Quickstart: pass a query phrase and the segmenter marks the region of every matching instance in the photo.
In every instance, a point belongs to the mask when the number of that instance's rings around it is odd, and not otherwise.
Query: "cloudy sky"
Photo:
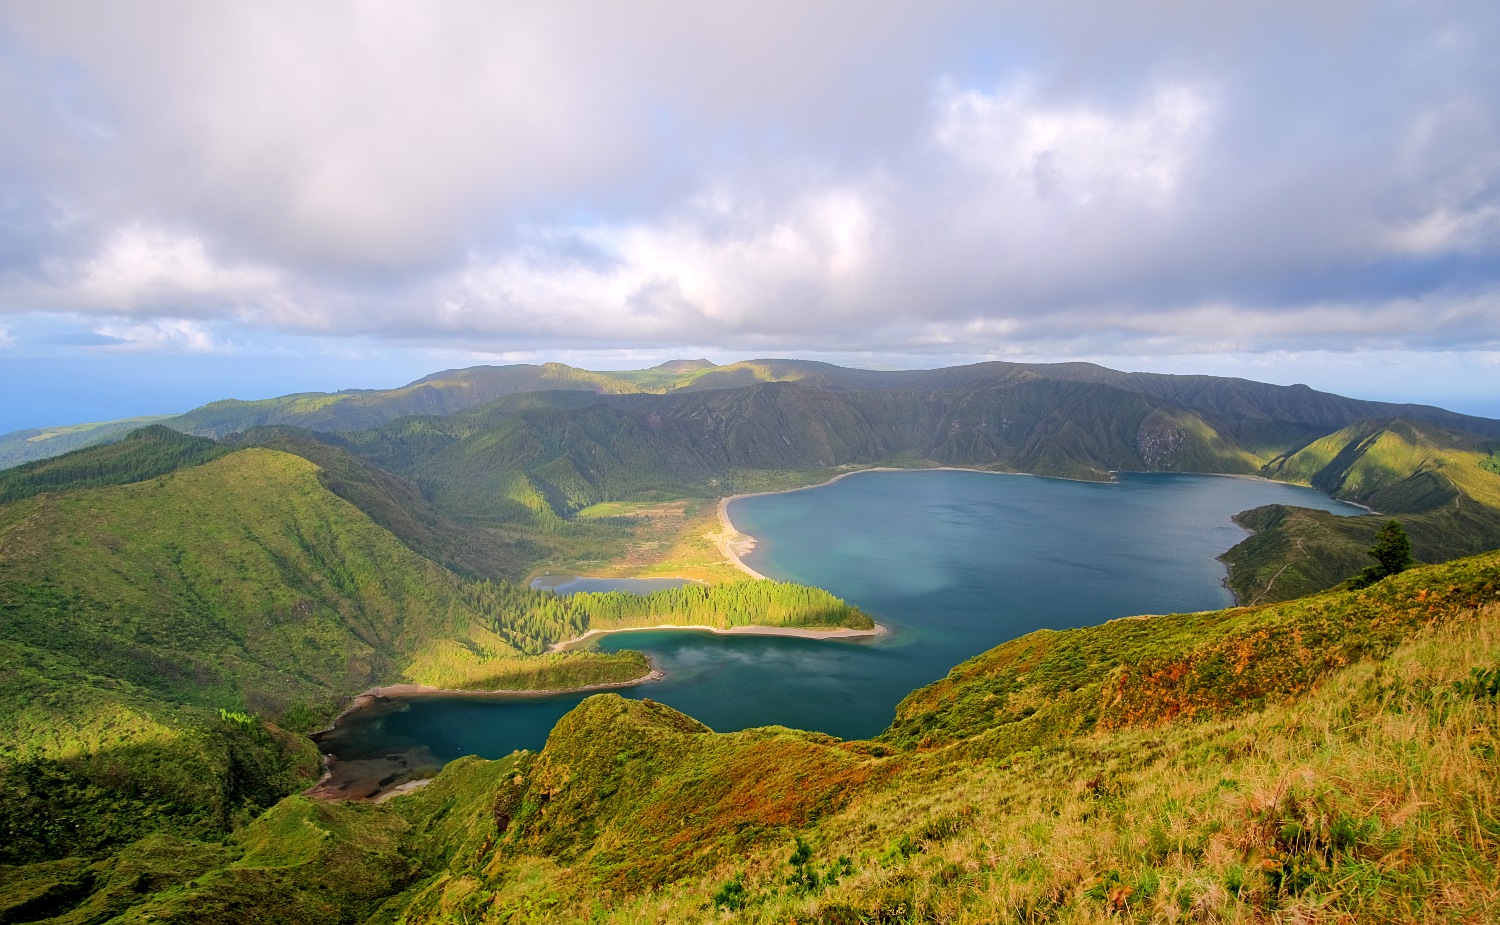
[[[945,2],[317,3],[0,1],[0,389],[0,430],[184,409],[212,398],[399,384],[443,367],[556,359],[593,368],[640,368],[673,357],[800,356],[869,367],[929,367],[988,359],[1093,359],[1119,368],[1237,375],[1500,416],[1500,34],[1500,6],[1489,2]]]

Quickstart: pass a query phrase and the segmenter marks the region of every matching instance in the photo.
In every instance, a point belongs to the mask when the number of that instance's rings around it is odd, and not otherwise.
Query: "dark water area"
[[[655,591],[675,588],[697,583],[690,579],[680,578],[591,578],[586,577],[542,575],[531,581],[531,589],[550,590],[565,596],[577,593],[599,593],[617,591],[639,594],[648,594]]]
[[[884,637],[845,641],[718,635],[689,631],[632,632],[600,637],[600,650],[638,649],[647,652],[666,676],[662,681],[618,690],[621,695],[665,702],[721,732],[773,724],[822,731],[844,738],[872,737],[891,723],[897,702],[971,656],[1036,629],[1092,625],[1122,616],[1219,609],[1235,603],[1223,584],[1226,568],[1214,558],[1247,536],[1231,515],[1266,503],[1288,504],[1353,515],[1363,511],[1306,488],[1232,477],[1125,473],[1113,484],[970,472],[930,471],[860,473],[814,489],[739,499],[729,507],[735,527],[759,541],[745,562],[770,577],[824,587],[859,607],[892,632]],[[413,753],[445,761],[471,753],[494,759],[517,749],[541,749],[553,724],[588,693],[529,698],[428,695],[405,699],[382,710],[356,711],[341,721],[333,750],[340,760]]]

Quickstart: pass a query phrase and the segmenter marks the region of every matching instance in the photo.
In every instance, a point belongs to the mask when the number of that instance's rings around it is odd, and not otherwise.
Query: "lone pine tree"
[[[1367,567],[1349,583],[1353,587],[1364,587],[1405,570],[1413,564],[1411,543],[1402,525],[1394,519],[1387,522],[1376,535],[1374,543],[1368,553],[1377,563]]]

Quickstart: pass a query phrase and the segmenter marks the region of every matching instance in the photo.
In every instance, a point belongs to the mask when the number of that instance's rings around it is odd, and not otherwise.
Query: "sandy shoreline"
[[[719,635],[746,635],[791,637],[824,640],[882,636],[890,633],[887,628],[878,624],[869,630],[840,627],[823,629],[813,628],[752,625],[732,627],[725,629],[700,625],[663,625],[590,630],[575,638],[554,644],[549,648],[549,652],[565,651],[581,644],[594,637],[616,633],[673,630],[703,631]]]
[[[768,580],[766,576],[742,561],[741,556],[747,554],[755,548],[757,541],[755,537],[740,532],[733,524],[727,510],[731,503],[745,498],[798,492],[826,486],[849,476],[865,472],[892,471],[930,471],[931,467],[924,469],[904,469],[892,467],[871,467],[843,472],[824,482],[787,489],[741,493],[723,498],[718,502],[717,511],[721,531],[710,537],[727,561],[743,572],[758,580]],[[986,471],[982,470],[962,470],[955,467],[938,467],[950,471]]]

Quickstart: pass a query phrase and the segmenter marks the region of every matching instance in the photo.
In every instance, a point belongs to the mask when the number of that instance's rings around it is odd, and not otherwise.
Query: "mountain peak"
[[[714,368],[718,365],[705,358],[697,359],[676,359],[667,361],[651,368],[674,373],[685,373],[697,370]]]

